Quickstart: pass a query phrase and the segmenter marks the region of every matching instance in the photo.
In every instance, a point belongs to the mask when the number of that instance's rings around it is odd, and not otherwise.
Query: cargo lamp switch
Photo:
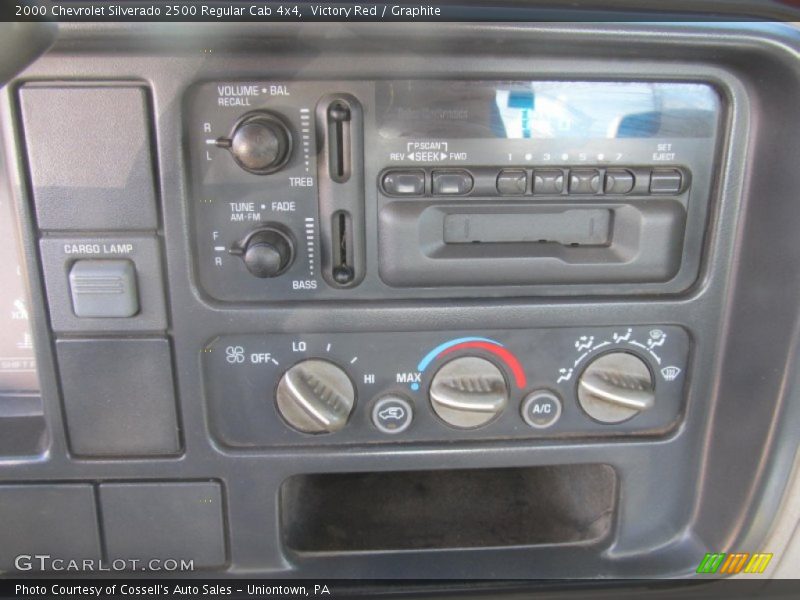
[[[83,318],[126,318],[135,316],[139,311],[139,305],[136,272],[133,262],[129,260],[97,260],[88,259],[75,261],[69,272],[69,283],[74,315]]]

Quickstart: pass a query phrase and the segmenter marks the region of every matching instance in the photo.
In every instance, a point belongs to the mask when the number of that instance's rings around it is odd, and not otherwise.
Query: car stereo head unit
[[[722,103],[714,88],[704,83],[632,81],[410,81],[291,82],[269,81],[205,83],[189,90],[187,131],[190,158],[197,275],[202,288],[212,300],[236,302],[347,298],[396,298],[676,293],[687,289],[697,278],[712,185]]]

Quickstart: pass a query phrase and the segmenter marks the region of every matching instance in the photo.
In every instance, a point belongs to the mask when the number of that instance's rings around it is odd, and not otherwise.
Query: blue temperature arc
[[[431,350],[420,362],[417,367],[417,369],[421,374],[437,356],[448,349],[456,345],[469,342],[487,342],[502,347],[502,344],[492,339],[479,337],[464,337],[445,342]]]

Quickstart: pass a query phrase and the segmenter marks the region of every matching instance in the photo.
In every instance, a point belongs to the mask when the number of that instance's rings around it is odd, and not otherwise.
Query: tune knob
[[[508,387],[503,373],[490,361],[476,357],[461,357],[444,364],[433,377],[429,394],[432,406],[437,415],[452,426],[464,429],[475,428],[487,424],[502,412],[508,402]]]
[[[627,352],[617,351],[602,355],[592,361],[581,374],[578,383],[578,397],[580,405],[587,414],[596,420],[605,423],[618,423],[631,418],[640,412],[652,408],[655,400],[654,382],[650,369],[644,361],[636,356]]]
[[[281,378],[277,388],[276,397],[278,410],[287,423],[297,430],[307,433],[326,433],[341,430],[346,424],[355,404],[355,388],[346,373],[339,367],[327,361],[316,359],[307,359],[288,369]]]
[[[243,169],[253,174],[264,175],[276,172],[286,164],[290,157],[292,146],[292,137],[289,129],[279,116],[267,111],[254,111],[243,116],[236,124],[230,137],[216,140],[217,146],[227,148],[238,165]]]
[[[231,248],[230,253],[241,257],[248,271],[253,275],[260,278],[270,278],[280,275],[288,269],[294,259],[294,245],[290,235],[276,226],[267,226],[249,234],[246,238]]]

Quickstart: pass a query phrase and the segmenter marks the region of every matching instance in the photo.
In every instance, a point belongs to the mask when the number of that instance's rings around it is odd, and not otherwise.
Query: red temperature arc
[[[517,358],[510,352],[504,348],[490,343],[478,341],[471,341],[455,345],[447,349],[439,355],[442,356],[464,349],[480,349],[491,353],[497,356],[506,363],[513,374],[516,386],[521,389],[525,387],[526,383],[526,376],[522,367]]]

